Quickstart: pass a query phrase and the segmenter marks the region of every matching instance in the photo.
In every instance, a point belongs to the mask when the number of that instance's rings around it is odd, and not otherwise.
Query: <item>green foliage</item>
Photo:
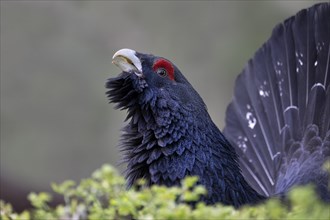
[[[78,184],[72,181],[66,181],[60,184],[53,183],[52,187],[55,192],[64,196],[64,203],[54,208],[47,205],[51,200],[50,194],[42,192],[40,193],[31,193],[28,197],[34,209],[24,211],[21,213],[15,213],[10,205],[0,200],[0,207],[1,219],[5,220],[26,219],[113,219],[223,219],[329,219],[330,215],[329,213],[330,207],[318,199],[312,186],[298,187],[289,192],[287,200],[284,202],[276,198],[269,199],[265,203],[255,206],[245,206],[237,210],[232,207],[219,204],[209,206],[202,202],[198,202],[199,198],[207,193],[204,187],[196,184],[199,178],[195,177],[188,177],[183,180],[180,187],[171,187],[159,186],[145,187],[144,180],[140,180],[132,189],[126,190],[124,180],[112,166],[106,165],[93,173],[91,178],[85,179]],[[330,167],[328,162],[326,166]]]

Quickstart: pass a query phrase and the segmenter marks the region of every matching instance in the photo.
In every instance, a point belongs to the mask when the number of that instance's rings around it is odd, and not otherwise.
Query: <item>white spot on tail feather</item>
[[[257,124],[257,120],[253,115],[253,113],[249,112],[246,113],[246,118],[248,122],[248,127],[252,129],[254,129],[255,125]]]
[[[324,85],[320,83],[317,83],[313,85],[311,89],[311,90],[315,87],[321,86],[319,87],[322,87],[325,91],[325,86]]]
[[[247,144],[246,146],[247,138],[245,137],[243,138],[242,136],[238,136],[237,142],[236,142],[238,147],[244,152],[242,153],[245,153],[247,149]]]

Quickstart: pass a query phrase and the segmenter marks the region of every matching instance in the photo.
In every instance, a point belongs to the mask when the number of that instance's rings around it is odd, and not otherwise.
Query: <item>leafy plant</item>
[[[225,206],[220,204],[212,205],[208,205],[199,201],[200,197],[207,193],[204,187],[196,184],[199,178],[195,177],[188,177],[183,180],[181,186],[173,187],[157,186],[145,187],[144,181],[140,180],[135,186],[127,191],[123,177],[118,174],[117,170],[108,165],[104,165],[93,173],[91,177],[83,180],[78,184],[70,180],[64,182],[60,184],[52,183],[52,187],[55,192],[64,196],[64,203],[55,207],[51,207],[47,204],[51,201],[51,194],[42,192],[40,193],[32,193],[28,196],[33,208],[19,213],[14,212],[11,205],[3,201],[0,201],[0,207],[1,219],[5,220],[26,219],[98,219],[203,219],[330,219],[330,206],[322,201],[318,198],[312,185],[294,188],[288,195],[284,202],[277,198],[270,199],[263,203],[256,206],[245,206],[237,210],[230,206]],[[330,163],[327,163],[327,168],[329,171]]]

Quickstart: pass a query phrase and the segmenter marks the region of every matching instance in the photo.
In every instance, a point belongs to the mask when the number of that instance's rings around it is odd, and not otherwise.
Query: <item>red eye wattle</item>
[[[156,61],[153,66],[153,69],[157,74],[158,72],[161,77],[165,77],[167,73],[167,77],[171,80],[174,80],[174,68],[172,64],[168,61],[164,59],[160,59]]]

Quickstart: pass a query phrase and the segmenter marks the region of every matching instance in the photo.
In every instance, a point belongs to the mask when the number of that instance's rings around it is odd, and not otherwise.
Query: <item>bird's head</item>
[[[169,105],[174,105],[178,107],[184,107],[191,108],[195,110],[206,107],[198,94],[176,66],[170,61],[164,58],[148,54],[143,54],[130,49],[121,49],[114,54],[112,62],[123,71],[118,77],[109,79],[106,86],[109,90],[107,93],[111,102],[117,103],[117,108],[126,109],[147,106],[153,108],[163,108]]]

